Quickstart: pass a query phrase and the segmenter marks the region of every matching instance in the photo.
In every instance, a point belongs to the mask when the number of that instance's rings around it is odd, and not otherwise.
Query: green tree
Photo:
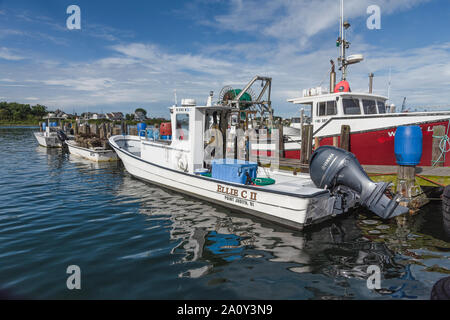
[[[11,118],[11,114],[9,110],[5,108],[0,108],[0,120],[10,120]]]
[[[46,107],[38,104],[31,108],[31,114],[37,117],[42,117],[46,115],[48,113]]]

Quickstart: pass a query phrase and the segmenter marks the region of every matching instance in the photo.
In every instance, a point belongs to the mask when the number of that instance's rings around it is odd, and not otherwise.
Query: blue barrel
[[[147,128],[147,136],[149,139],[153,139],[153,128],[151,127],[149,128]]]
[[[145,123],[138,123],[137,125],[138,135],[142,137],[145,137],[145,133],[147,126],[147,124]]]
[[[422,155],[423,137],[421,128],[418,126],[402,126],[397,128],[395,136],[395,154],[398,165],[417,165],[420,163]]]

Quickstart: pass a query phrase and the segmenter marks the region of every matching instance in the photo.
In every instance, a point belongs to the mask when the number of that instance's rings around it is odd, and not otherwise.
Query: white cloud
[[[208,25],[221,29],[239,32],[247,32],[256,33],[282,40],[299,40],[304,44],[311,37],[333,26],[337,28],[340,14],[340,1],[336,0],[284,0],[272,1],[263,3],[259,0],[232,0],[229,4],[229,12],[223,14],[219,14],[213,17],[214,22],[208,22]],[[366,11],[368,6],[373,5],[378,5],[381,9],[381,14],[390,14],[402,10],[407,10],[419,4],[431,1],[429,0],[345,0],[345,17],[350,19],[367,15]]]
[[[0,58],[3,59],[13,61],[23,60],[25,58],[17,54],[12,50],[8,48],[2,47],[0,47]]]

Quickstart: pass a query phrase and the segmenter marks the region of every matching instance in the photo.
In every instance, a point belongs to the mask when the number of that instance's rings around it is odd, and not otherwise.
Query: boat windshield
[[[362,101],[363,103],[364,113],[367,114],[377,114],[377,109],[375,100],[367,100],[363,99]]]
[[[344,114],[349,115],[356,115],[361,114],[361,110],[359,104],[359,100],[354,98],[344,98],[343,101],[343,106]]]
[[[380,114],[384,113],[382,114],[386,113],[386,111],[385,102],[381,101],[378,100],[377,102],[378,106],[378,110]]]
[[[177,114],[176,117],[176,137],[178,140],[182,140],[186,141],[189,140],[189,115],[187,114]]]

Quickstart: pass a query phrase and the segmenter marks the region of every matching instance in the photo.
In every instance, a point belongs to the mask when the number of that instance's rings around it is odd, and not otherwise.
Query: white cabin
[[[310,111],[311,118],[310,120],[314,127],[314,131],[318,130],[326,122],[333,118],[357,118],[363,115],[375,115],[386,114],[387,112],[386,104],[387,98],[383,96],[366,93],[339,92],[341,93],[325,94],[292,99],[289,99],[288,102],[301,105],[305,109]]]
[[[172,132],[172,140],[163,141],[161,140],[155,141],[141,136],[141,159],[146,159],[158,165],[189,173],[193,173],[197,170],[204,168],[204,157],[205,143],[204,139],[206,130],[210,129],[214,112],[219,112],[229,108],[221,106],[196,106],[194,100],[187,100],[186,104],[182,103],[182,106],[174,106],[170,108]]]

